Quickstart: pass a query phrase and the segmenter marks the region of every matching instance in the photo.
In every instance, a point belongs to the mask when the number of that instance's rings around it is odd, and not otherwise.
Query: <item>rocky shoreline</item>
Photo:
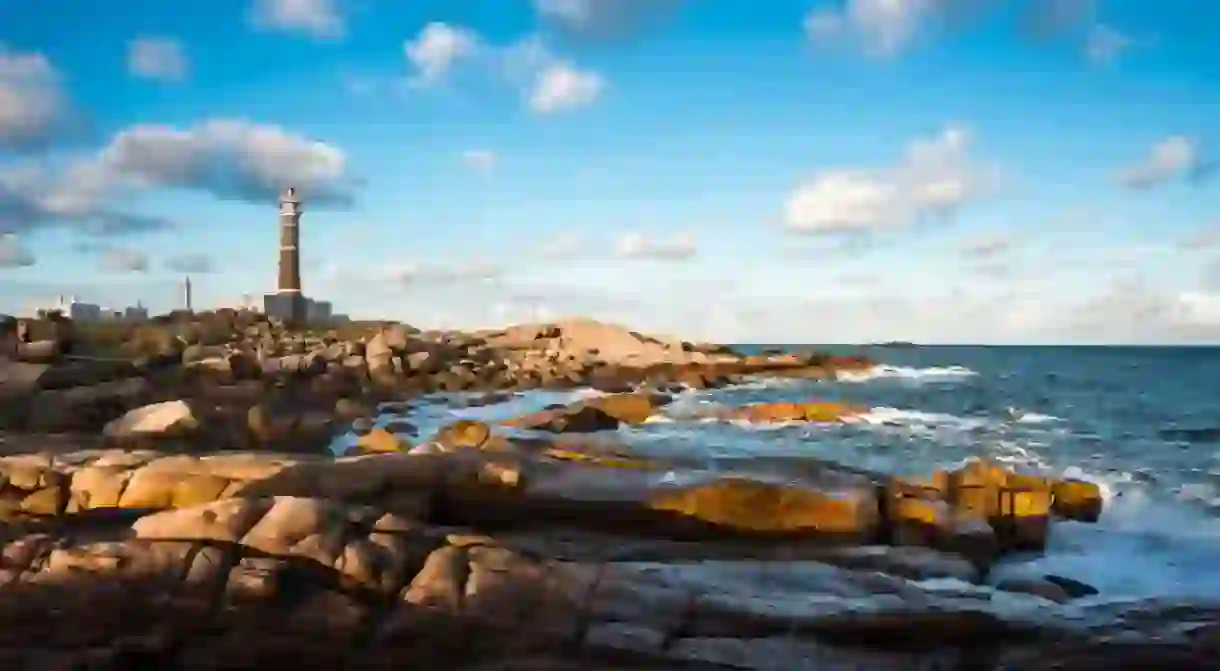
[[[816,353],[737,354],[728,348],[653,337],[586,320],[474,333],[420,332],[400,324],[368,325],[346,332],[300,333],[248,314],[217,313],[99,334],[68,322],[10,325],[11,360],[0,360],[0,519],[4,520],[0,570],[0,659],[4,668],[135,668],[252,669],[307,659],[327,668],[575,669],[580,668],[887,669],[1218,668],[1220,604],[1096,603],[1090,586],[1056,576],[1020,581],[991,581],[994,563],[1042,549],[1057,520],[1090,523],[1105,513],[1096,485],[1015,474],[981,461],[916,482],[810,460],[789,482],[635,454],[605,436],[610,429],[650,421],[679,389],[725,386],[761,376],[816,378],[866,370],[871,362]],[[423,436],[406,424],[372,429],[377,409],[431,402],[423,395],[463,391],[493,402],[516,390],[588,387],[604,394],[498,422],[459,420]],[[851,422],[861,409],[812,400],[801,404],[762,404],[716,411],[707,422]]]

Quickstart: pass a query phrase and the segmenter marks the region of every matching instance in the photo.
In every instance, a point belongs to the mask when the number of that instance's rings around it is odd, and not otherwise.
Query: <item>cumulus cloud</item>
[[[603,94],[609,84],[601,74],[578,67],[572,63],[555,55],[542,39],[535,35],[514,42],[503,50],[503,64],[508,78],[523,89],[526,101],[530,109],[539,114],[552,114],[569,111],[592,104]]]
[[[603,39],[629,36],[670,16],[683,4],[681,0],[534,0],[534,7],[540,19],[547,25],[554,28],[571,37]]]
[[[546,68],[539,74],[529,98],[529,106],[535,111],[542,114],[549,114],[566,111],[589,105],[597,99],[605,87],[605,81],[602,76],[594,72],[579,69],[567,63],[556,63]]]
[[[1141,278],[1117,276],[1098,293],[1062,312],[1060,331],[1073,340],[1101,342],[1150,342],[1154,343],[1213,342],[1220,338],[1220,303],[1220,294],[1201,292],[1174,292],[1156,288]]]
[[[960,208],[989,194],[998,186],[998,174],[993,167],[975,160],[970,154],[973,139],[969,129],[951,124],[934,137],[915,140],[908,145],[902,159],[894,166],[881,170],[850,168],[822,171],[800,184],[787,199],[785,212],[788,229],[798,232],[823,233],[862,231],[909,224],[921,217],[932,215],[951,215]]]
[[[504,270],[498,265],[480,260],[473,260],[462,263],[448,264],[417,264],[402,266],[392,271],[392,277],[407,285],[430,286],[459,284],[471,282],[495,282],[503,276]]]
[[[483,149],[472,149],[461,152],[461,158],[464,164],[472,171],[483,173],[491,172],[496,166],[498,162],[498,157],[496,153],[492,151]]]
[[[870,274],[863,268],[833,273],[842,282],[807,295],[773,290],[776,285],[801,283],[791,276],[775,275],[750,284],[707,275],[679,278],[664,269],[649,273],[619,264],[586,264],[560,274],[520,272],[468,261],[451,264],[434,261],[396,276],[392,265],[329,292],[346,310],[366,318],[402,318],[422,327],[434,326],[440,318],[456,328],[495,326],[516,321],[583,316],[622,323],[644,331],[676,334],[686,338],[738,342],[871,342],[902,339],[921,342],[1068,343],[1089,342],[1174,343],[1220,339],[1220,293],[1206,288],[1182,294],[1173,287],[1096,274],[1084,283],[1068,285],[1070,278],[1010,263],[992,282],[976,282],[972,276],[959,276],[954,288],[904,285],[896,291],[887,275]],[[420,288],[405,302],[401,296],[413,287]]]
[[[0,238],[0,268],[14,268],[31,266],[35,264],[35,257],[22,243],[20,239],[14,234],[2,234]]]
[[[1220,247],[1220,223],[1214,227],[1206,228],[1193,233],[1184,237],[1178,244],[1178,249],[1182,251],[1208,251]]]
[[[454,26],[441,22],[431,22],[424,26],[416,37],[403,44],[404,54],[415,70],[417,75],[416,82],[421,84],[435,82],[449,73],[458,63],[475,55],[481,45],[478,36],[471,30],[458,26]]]
[[[131,41],[128,45],[127,64],[129,73],[137,77],[160,81],[178,81],[186,78],[189,70],[188,60],[182,44],[174,39],[162,37],[143,37]]]
[[[338,0],[254,0],[251,17],[255,25],[262,28],[302,34],[317,38],[330,39],[342,37],[345,31],[344,20],[338,9]]]
[[[100,267],[103,271],[119,273],[130,272],[145,272],[149,269],[150,263],[148,255],[141,251],[129,248],[106,248],[101,251]]]
[[[579,256],[583,250],[583,240],[578,236],[571,234],[564,234],[547,241],[542,247],[540,251],[543,258],[556,260],[569,259]]]
[[[1145,157],[1139,162],[1124,169],[1119,178],[1121,184],[1129,188],[1138,190],[1154,188],[1174,179],[1190,176],[1202,164],[1199,143],[1195,138],[1179,135],[1162,139],[1150,147]]]
[[[1097,8],[1097,0],[1027,0],[1024,15],[1024,24],[1031,35],[1040,39],[1051,38],[1075,29],[1094,20]]]
[[[207,192],[219,198],[260,202],[273,201],[286,186],[293,186],[313,204],[345,206],[351,204],[353,183],[345,154],[334,146],[290,133],[281,127],[231,120],[213,120],[183,129],[160,125],[137,125],[120,132],[96,157],[79,165],[75,172],[87,182],[78,193],[103,192],[110,187],[175,187]]]
[[[64,119],[67,105],[66,97],[62,90],[58,74],[50,62],[42,54],[11,51],[0,42],[0,149],[20,149],[43,143],[52,137]]]
[[[352,268],[329,263],[323,270],[323,282],[330,286],[361,287],[362,291],[381,289],[400,292],[404,287],[421,287],[442,288],[448,286],[482,282],[495,282],[503,276],[504,270],[500,266],[480,259],[475,258],[447,263],[389,263],[366,268]]]
[[[119,235],[165,229],[172,226],[171,222],[162,218],[112,210],[99,196],[98,186],[87,173],[81,175],[84,179],[80,182],[73,181],[78,171],[69,170],[62,174],[54,174],[41,167],[20,166],[0,170],[0,233],[15,233],[51,226],[71,227],[83,233],[99,236]]]
[[[1099,24],[1091,27],[1085,41],[1084,51],[1086,59],[1094,65],[1109,65],[1114,63],[1129,49],[1136,43],[1127,35],[1112,27]]]
[[[1220,256],[1215,256],[1207,261],[1201,268],[1199,277],[1201,287],[1207,291],[1220,296]]]
[[[638,233],[628,233],[619,238],[615,248],[618,256],[625,259],[634,259],[668,261],[682,261],[692,259],[697,253],[697,245],[694,237],[688,234],[680,233],[664,239],[654,239]]]
[[[215,263],[213,258],[207,254],[191,253],[172,257],[166,261],[166,268],[172,271],[182,273],[196,273],[201,274],[214,272],[215,268]]]
[[[993,260],[997,257],[1002,256],[1014,249],[1018,241],[1013,236],[1005,234],[992,234],[965,240],[959,245],[958,250],[963,257],[971,260],[988,261]]]
[[[878,57],[893,57],[907,50],[927,28],[929,23],[956,5],[949,0],[846,0],[841,7],[816,7],[807,13],[804,20],[805,35],[816,45],[825,47],[845,43],[857,46],[867,54]]]
[[[158,230],[172,226],[166,219],[118,211],[113,205],[131,194],[155,188],[181,188],[207,193],[219,198],[263,203],[272,202],[286,185],[296,186],[312,206],[341,207],[351,205],[356,181],[350,175],[344,153],[337,148],[290,133],[277,126],[257,125],[242,121],[217,120],[182,129],[158,125],[136,125],[120,132],[102,149],[92,156],[82,157],[53,172],[43,165],[0,168],[0,232],[18,232],[44,226],[73,226],[86,233],[106,235]]]

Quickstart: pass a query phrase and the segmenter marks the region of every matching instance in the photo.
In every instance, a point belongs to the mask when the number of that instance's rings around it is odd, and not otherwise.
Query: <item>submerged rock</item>
[[[374,428],[356,441],[356,446],[362,451],[370,453],[387,453],[404,452],[411,449],[411,445],[384,428]]]
[[[809,403],[772,403],[756,404],[728,410],[720,416],[724,419],[740,420],[758,423],[789,422],[794,421],[826,423],[843,422],[864,413],[866,409],[830,402],[811,402]]]
[[[1058,515],[1065,518],[1086,522],[1095,522],[1101,517],[1104,501],[1100,488],[1096,483],[1077,480],[1066,480],[1053,483],[1051,488],[1053,497],[1052,510]]]

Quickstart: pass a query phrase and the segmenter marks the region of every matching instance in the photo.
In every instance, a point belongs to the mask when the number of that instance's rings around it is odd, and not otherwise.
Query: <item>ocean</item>
[[[927,477],[937,468],[953,468],[974,457],[988,457],[1021,472],[1085,479],[1100,483],[1107,501],[1099,523],[1055,522],[1046,553],[1007,559],[993,571],[993,578],[1053,574],[1086,582],[1100,591],[1092,602],[1148,599],[1220,599],[1220,462],[1220,348],[1164,347],[1033,347],[921,346],[909,348],[832,348],[841,353],[862,353],[884,363],[874,370],[835,381],[763,379],[723,389],[680,393],[661,417],[642,426],[620,428],[617,438],[642,454],[700,460],[722,472],[757,471],[760,464],[779,476],[811,457],[890,474]],[[757,426],[697,421],[689,417],[713,404],[732,404],[829,399],[872,409],[855,424]],[[526,392],[503,404],[469,408],[431,402],[414,403],[404,416],[420,428],[419,440],[455,418],[503,419],[596,392],[577,389],[570,392]]]

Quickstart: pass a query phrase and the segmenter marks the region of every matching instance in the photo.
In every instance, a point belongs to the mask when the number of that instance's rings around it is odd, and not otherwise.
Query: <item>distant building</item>
[[[138,322],[147,321],[149,317],[149,310],[138,303],[136,306],[126,307],[123,313],[123,318],[127,321]]]
[[[332,317],[332,306],[331,302],[305,298],[306,318],[309,323],[322,324],[329,323]]]
[[[99,305],[78,301],[75,296],[66,296],[60,295],[55,300],[35,307],[32,311],[34,317],[45,317],[57,313],[76,321],[99,321],[102,317],[102,309]]]
[[[183,307],[188,313],[193,311],[193,304],[192,285],[189,276],[185,276],[183,283]]]
[[[118,309],[104,308],[98,304],[88,303],[77,300],[75,296],[60,296],[55,300],[33,308],[31,317],[44,318],[53,313],[57,313],[74,321],[85,322],[93,322],[114,320],[125,321],[144,321],[148,319],[148,310],[139,303],[135,306]]]

